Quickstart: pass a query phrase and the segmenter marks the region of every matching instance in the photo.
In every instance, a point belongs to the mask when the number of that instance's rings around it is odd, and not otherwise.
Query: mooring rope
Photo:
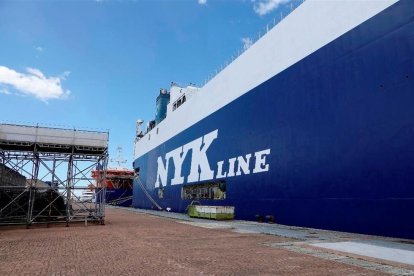
[[[147,197],[159,210],[163,210],[163,209],[151,196],[145,188],[145,187],[139,177],[140,176],[136,176],[135,179],[137,179],[140,186],[144,193]]]

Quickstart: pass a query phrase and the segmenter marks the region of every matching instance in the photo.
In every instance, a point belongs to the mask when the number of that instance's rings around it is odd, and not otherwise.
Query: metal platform
[[[34,126],[30,126],[6,124],[0,124],[0,146],[2,149],[22,151],[29,150],[29,151],[34,150],[35,146],[38,152],[50,152],[73,153],[82,153],[80,154],[94,153],[99,154],[107,150],[109,136],[108,132],[101,132],[72,129],[63,129]]]
[[[99,175],[100,179],[93,179],[91,170],[106,170],[108,159],[108,132],[101,132],[72,129],[63,129],[20,125],[0,124],[0,225],[19,224],[25,224],[29,226],[36,223],[68,223],[76,221],[87,221],[104,223],[106,187],[100,187],[99,183],[104,183],[106,177],[105,173]],[[82,192],[94,190],[95,200],[90,202],[83,202],[81,198]]]

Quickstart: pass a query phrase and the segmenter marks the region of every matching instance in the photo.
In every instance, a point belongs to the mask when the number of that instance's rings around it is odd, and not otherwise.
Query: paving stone
[[[349,264],[310,255],[305,252],[295,252],[284,247],[273,247],[268,244],[284,243],[289,244],[296,240],[272,235],[239,233],[227,228],[211,229],[180,223],[175,220],[119,209],[107,208],[106,213],[106,225],[96,225],[72,224],[69,228],[62,225],[53,225],[48,228],[44,226],[35,226],[30,229],[9,229],[0,228],[0,275],[147,275],[315,275],[381,275],[382,271],[376,271]]]

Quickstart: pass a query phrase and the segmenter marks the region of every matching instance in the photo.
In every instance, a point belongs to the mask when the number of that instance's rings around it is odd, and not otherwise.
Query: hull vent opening
[[[212,200],[224,200],[226,197],[226,184],[223,180],[219,182],[213,182],[183,186],[182,191],[182,199],[189,200],[199,200],[203,199]]]

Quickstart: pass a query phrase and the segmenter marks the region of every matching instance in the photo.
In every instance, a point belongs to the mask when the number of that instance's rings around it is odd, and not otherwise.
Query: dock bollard
[[[268,215],[265,217],[268,223],[273,224],[274,222],[274,216],[272,215]]]
[[[259,214],[258,214],[254,217],[256,217],[256,221],[259,222],[263,222],[263,216]]]

